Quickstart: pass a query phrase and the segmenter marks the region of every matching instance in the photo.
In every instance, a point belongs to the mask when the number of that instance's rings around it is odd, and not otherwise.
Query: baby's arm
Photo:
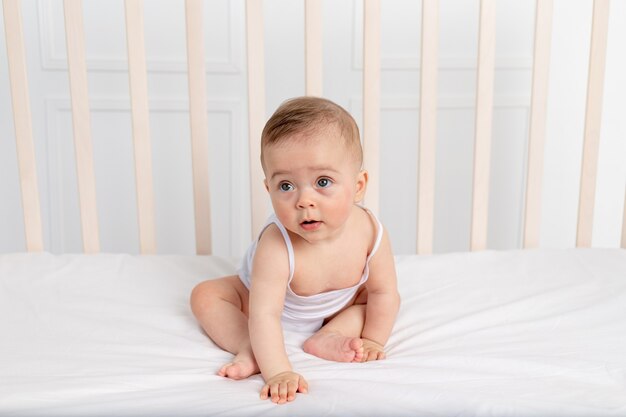
[[[307,392],[307,384],[303,377],[293,372],[285,350],[281,321],[281,317],[287,283],[289,275],[289,263],[285,243],[279,230],[273,224],[263,234],[258,244],[253,262],[252,273],[252,283],[250,291],[250,310],[249,325],[250,339],[253,351],[263,377],[266,383],[261,392],[261,399],[271,398],[273,402],[283,403],[294,399],[296,391]]]
[[[368,298],[366,308],[366,318],[362,334],[364,341],[364,354],[363,361],[384,359],[384,347],[391,333],[396,318],[400,303],[400,299],[397,287],[395,264],[390,242],[386,231],[385,231],[377,253],[373,256],[370,262],[370,272],[366,287],[368,291]]]

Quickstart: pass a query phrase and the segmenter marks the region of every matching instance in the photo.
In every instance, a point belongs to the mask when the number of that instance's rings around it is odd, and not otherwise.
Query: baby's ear
[[[362,170],[357,174],[356,191],[354,202],[359,202],[363,200],[366,191],[368,179],[368,173],[366,170]]]
[[[267,180],[268,179],[264,179],[263,181],[265,189],[269,192],[269,186]]]

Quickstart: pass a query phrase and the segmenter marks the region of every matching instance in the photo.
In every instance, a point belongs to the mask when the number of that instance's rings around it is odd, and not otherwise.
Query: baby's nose
[[[305,191],[300,192],[299,197],[298,195],[297,206],[299,208],[306,208],[313,207],[315,206],[315,202],[311,192],[307,190],[303,190]]]

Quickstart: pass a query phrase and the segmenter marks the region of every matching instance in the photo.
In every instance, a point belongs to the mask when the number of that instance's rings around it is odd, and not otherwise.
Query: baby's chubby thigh
[[[190,302],[192,310],[196,316],[200,313],[223,304],[225,302],[234,306],[247,316],[249,316],[249,291],[245,286],[237,274],[225,277],[203,281],[193,289],[190,298]]]

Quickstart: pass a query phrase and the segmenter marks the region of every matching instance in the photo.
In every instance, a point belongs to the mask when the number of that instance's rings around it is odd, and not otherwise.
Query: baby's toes
[[[364,360],[365,354],[364,348],[362,346],[356,349],[355,350],[355,355],[353,361],[354,362],[361,362]]]
[[[374,351],[370,351],[365,354],[364,355],[364,361],[374,361],[384,359],[385,355],[384,352],[380,351],[372,350]]]
[[[355,337],[356,338],[352,338],[349,342],[349,347],[350,349],[355,351],[356,352],[363,352],[364,348],[363,347],[363,340],[359,338]]]
[[[234,364],[231,362],[232,363],[228,363],[222,366],[220,370],[219,370],[217,374],[220,376],[225,377],[227,376],[227,369]]]

